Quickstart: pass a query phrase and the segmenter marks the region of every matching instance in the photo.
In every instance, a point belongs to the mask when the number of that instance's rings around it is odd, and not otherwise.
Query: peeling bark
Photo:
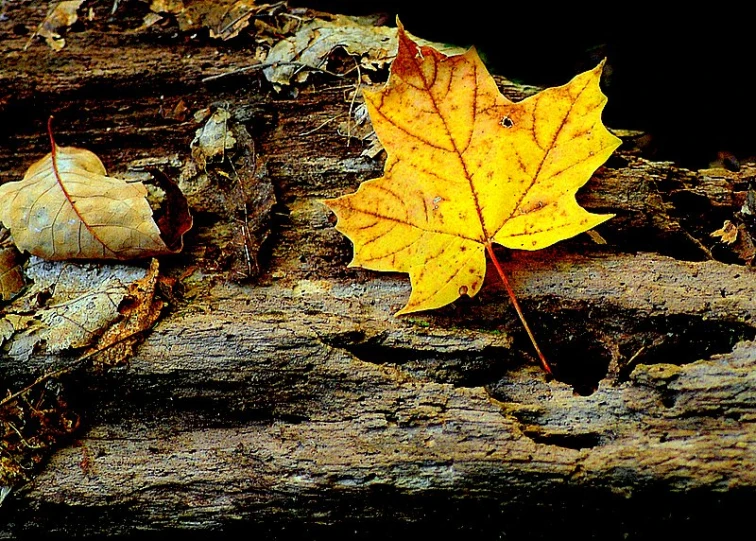
[[[335,118],[351,113],[344,87],[354,80],[316,77],[294,97],[274,93],[254,70],[203,83],[202,78],[248,67],[252,43],[230,46],[155,29],[147,35],[124,32],[139,21],[126,18],[110,34],[87,30],[70,36],[59,54],[12,33],[12,22],[0,22],[0,119],[7,128],[0,136],[0,182],[19,179],[27,165],[46,152],[43,126],[49,114],[56,114],[60,143],[91,148],[115,171],[145,163],[180,177],[198,123],[161,114],[183,100],[191,111],[221,103],[248,134],[239,175],[260,251],[253,279],[237,283],[221,272],[186,273],[206,255],[205,247],[231,242],[240,218],[198,191],[193,201],[196,228],[187,238],[186,255],[162,262],[183,280],[171,307],[126,366],[95,374],[79,370],[64,380],[67,396],[84,423],[75,443],[56,451],[38,477],[3,502],[0,536],[40,534],[74,537],[176,531],[205,536],[212,531],[277,535],[284,531],[309,537],[465,533],[550,536],[564,528],[606,538],[706,531],[715,515],[718,534],[736,525],[756,493],[756,282],[749,267],[709,234],[744,207],[756,167],[746,163],[738,174],[721,170],[691,171],[644,159],[634,143],[639,134],[620,132],[626,143],[579,195],[586,209],[618,215],[598,229],[606,246],[582,236],[537,253],[502,253],[517,293],[558,379],[548,381],[535,362],[527,338],[494,275],[488,278],[480,295],[435,312],[400,318],[391,316],[410,294],[407,277],[346,268],[352,246],[332,228],[332,218],[318,199],[340,195],[381,174],[382,160],[362,157],[360,144],[341,135]],[[4,360],[4,384],[15,389],[62,360],[38,357],[23,365]],[[522,98],[529,90],[498,79],[508,96]],[[8,15],[40,18],[40,9],[20,7]]]

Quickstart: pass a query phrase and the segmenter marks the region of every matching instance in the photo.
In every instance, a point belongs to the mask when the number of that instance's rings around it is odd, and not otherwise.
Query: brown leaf
[[[207,121],[205,125],[197,130],[195,137],[191,144],[192,151],[192,155],[200,168],[204,170],[209,160],[219,156],[224,156],[226,151],[234,147],[236,140],[233,134],[233,129],[229,127],[230,114],[226,109],[218,108]]]
[[[256,153],[254,140],[236,114],[224,109],[216,109],[204,129],[199,130],[192,149],[194,160],[188,163],[181,175],[180,187],[197,213],[212,219],[212,228],[199,228],[190,251],[194,259],[205,272],[222,273],[231,279],[240,280],[256,276],[260,271],[258,257],[262,245],[270,231],[272,209],[276,201],[273,187],[266,172],[264,161]],[[214,133],[215,137],[207,137],[215,143],[199,143],[206,140],[202,133]],[[220,123],[213,120],[219,112],[224,120]],[[229,149],[232,135],[233,147]]]
[[[175,252],[181,250],[169,248],[161,237],[161,232],[152,216],[152,211],[146,199],[147,189],[141,182],[130,182],[106,176],[105,167],[95,154],[87,150],[71,147],[59,147],[53,144],[53,151],[30,167],[23,180],[0,185],[0,221],[10,229],[14,242],[19,249],[49,260],[82,259],[116,259],[123,260],[148,257]]]
[[[359,57],[361,67],[368,69],[381,68],[390,62],[396,54],[398,43],[396,27],[374,26],[372,19],[337,15],[328,20],[315,19],[301,27],[295,35],[279,42],[272,48],[265,62],[272,65],[264,70],[265,77],[278,88],[284,85],[289,85],[291,81],[302,82],[307,78],[307,72],[303,68],[324,69],[331,51],[339,47],[344,49],[348,54]],[[462,52],[461,49],[435,44],[437,49],[449,54]],[[418,40],[422,45],[430,42]]]
[[[0,299],[5,300],[9,300],[24,287],[24,282],[23,272],[20,265],[19,260],[20,255],[17,249],[5,239],[0,243]],[[3,234],[7,235],[7,231]]]
[[[95,345],[85,353],[101,351],[97,358],[97,364],[111,366],[123,364],[132,354],[141,334],[152,327],[159,317],[164,305],[162,300],[155,298],[156,288],[159,279],[157,259],[153,259],[145,276],[129,284],[125,295],[120,303],[118,310],[122,318],[106,330]]]

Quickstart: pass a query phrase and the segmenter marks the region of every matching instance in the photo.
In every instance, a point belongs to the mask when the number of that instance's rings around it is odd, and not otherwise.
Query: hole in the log
[[[629,339],[620,344],[620,354],[626,361],[620,367],[620,379],[624,381],[637,364],[651,364],[666,363],[680,365],[708,358],[713,355],[731,352],[738,342],[756,338],[756,329],[744,323],[728,321],[705,320],[701,318],[681,315],[664,318],[649,318],[639,320],[632,332],[628,333]]]
[[[540,444],[550,445],[577,450],[596,447],[600,442],[600,435],[596,433],[557,434],[544,432],[540,430],[524,430],[523,433],[534,442]]]
[[[536,336],[557,380],[571,385],[575,393],[582,396],[591,395],[598,387],[599,381],[606,377],[612,354],[603,338],[603,333],[592,325],[587,324],[585,315],[573,312],[568,313],[546,313],[540,310],[541,316],[534,328]],[[520,342],[522,348],[529,347],[528,343]],[[600,325],[601,321],[597,320],[595,324]]]
[[[392,345],[384,345],[382,336],[365,339],[363,333],[347,333],[326,341],[332,346],[344,349],[362,361],[382,365],[394,365],[415,378],[466,387],[478,387],[498,380],[506,369],[511,367],[508,363],[502,362],[502,348],[493,347],[485,348],[480,351],[464,351],[462,344],[459,351],[437,351],[430,346],[426,349]]]

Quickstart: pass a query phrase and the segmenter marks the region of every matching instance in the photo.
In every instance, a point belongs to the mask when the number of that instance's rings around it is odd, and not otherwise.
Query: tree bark
[[[319,200],[353,191],[364,180],[381,176],[383,160],[362,156],[362,145],[337,129],[351,115],[354,79],[315,75],[296,93],[275,93],[255,69],[204,81],[252,65],[254,42],[191,39],[169,27],[134,33],[141,19],[123,14],[68,35],[66,48],[57,53],[13,31],[22,14],[30,29],[44,17],[45,5],[13,8],[0,26],[0,120],[0,182],[20,179],[28,165],[48,151],[43,125],[54,114],[58,143],[92,149],[115,171],[155,164],[177,177],[190,159],[190,143],[202,123],[169,115],[181,101],[192,112],[210,106],[227,108],[250,138],[241,142],[241,205],[216,169],[209,177],[221,187],[189,194],[196,220],[184,255],[160,261],[166,272],[182,278],[167,311],[127,365],[96,373],[80,370],[65,379],[66,396],[83,422],[74,442],[57,450],[34,480],[10,494],[0,509],[0,535],[76,537],[176,532],[199,536],[214,532],[376,537],[433,532],[552,536],[565,529],[610,538],[734,527],[756,494],[756,280],[737,252],[709,235],[746,206],[756,166],[745,163],[738,173],[718,169],[690,171],[644,158],[638,144],[643,134],[618,131],[625,143],[579,194],[583,207],[617,216],[598,229],[606,245],[584,235],[536,253],[500,253],[531,324],[555,370],[556,380],[545,376],[496,276],[489,275],[480,295],[434,312],[398,318],[392,315],[406,300],[410,287],[407,276],[347,268],[352,245],[333,229],[333,218]],[[27,364],[4,360],[4,379],[12,391],[61,361],[37,356]],[[518,99],[533,91],[498,78],[504,94]],[[249,240],[236,242],[241,226],[249,228]]]

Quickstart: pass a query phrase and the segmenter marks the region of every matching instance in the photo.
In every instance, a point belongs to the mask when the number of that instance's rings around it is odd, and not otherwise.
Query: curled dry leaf
[[[95,345],[90,348],[86,353],[100,352],[96,359],[100,365],[115,366],[122,364],[132,355],[142,332],[152,327],[159,317],[165,303],[156,297],[156,288],[159,280],[158,265],[157,259],[153,259],[144,277],[136,280],[128,285],[124,296],[118,308],[121,319],[105,330]]]
[[[51,10],[37,29],[36,34],[45,39],[46,43],[55,51],[61,51],[65,46],[65,39],[59,34],[62,30],[74,24],[78,19],[77,11],[82,4],[84,0],[68,0],[66,1],[54,2]]]
[[[341,47],[349,54],[360,57],[361,66],[368,69],[382,68],[395,57],[398,45],[397,29],[393,27],[373,25],[371,19],[338,15],[329,20],[315,19],[302,26],[295,35],[279,42],[272,48],[265,62],[273,65],[264,70],[265,77],[276,86],[289,85],[293,79],[297,82],[304,82],[308,73],[301,68],[323,69],[333,49]],[[462,49],[435,44],[436,49],[449,54],[461,53]],[[417,41],[422,44],[431,44],[423,40]]]
[[[153,219],[153,213],[146,198],[147,188],[140,182],[128,182],[107,176],[104,165],[95,154],[87,150],[71,147],[57,147],[53,141],[53,151],[30,167],[21,181],[0,185],[0,221],[10,230],[14,242],[19,249],[48,260],[83,259],[114,259],[125,260],[178,252],[182,246],[175,248],[166,245],[160,229]],[[178,224],[182,234],[192,226],[189,215]]]
[[[711,235],[713,237],[719,237],[723,243],[728,244],[732,244],[737,240],[738,236],[738,228],[733,222],[729,220],[725,220],[723,227],[719,229],[712,232]]]
[[[14,300],[5,310],[5,316],[0,321],[1,342],[7,355],[18,360],[27,360],[36,352],[55,354],[71,349],[88,347],[106,339],[107,329],[136,311],[148,311],[152,308],[139,305],[153,303],[155,278],[157,274],[157,264],[153,262],[149,269],[136,266],[44,261],[32,256],[26,271],[27,276],[32,283],[24,295]],[[135,294],[135,290],[151,288],[149,292]]]

